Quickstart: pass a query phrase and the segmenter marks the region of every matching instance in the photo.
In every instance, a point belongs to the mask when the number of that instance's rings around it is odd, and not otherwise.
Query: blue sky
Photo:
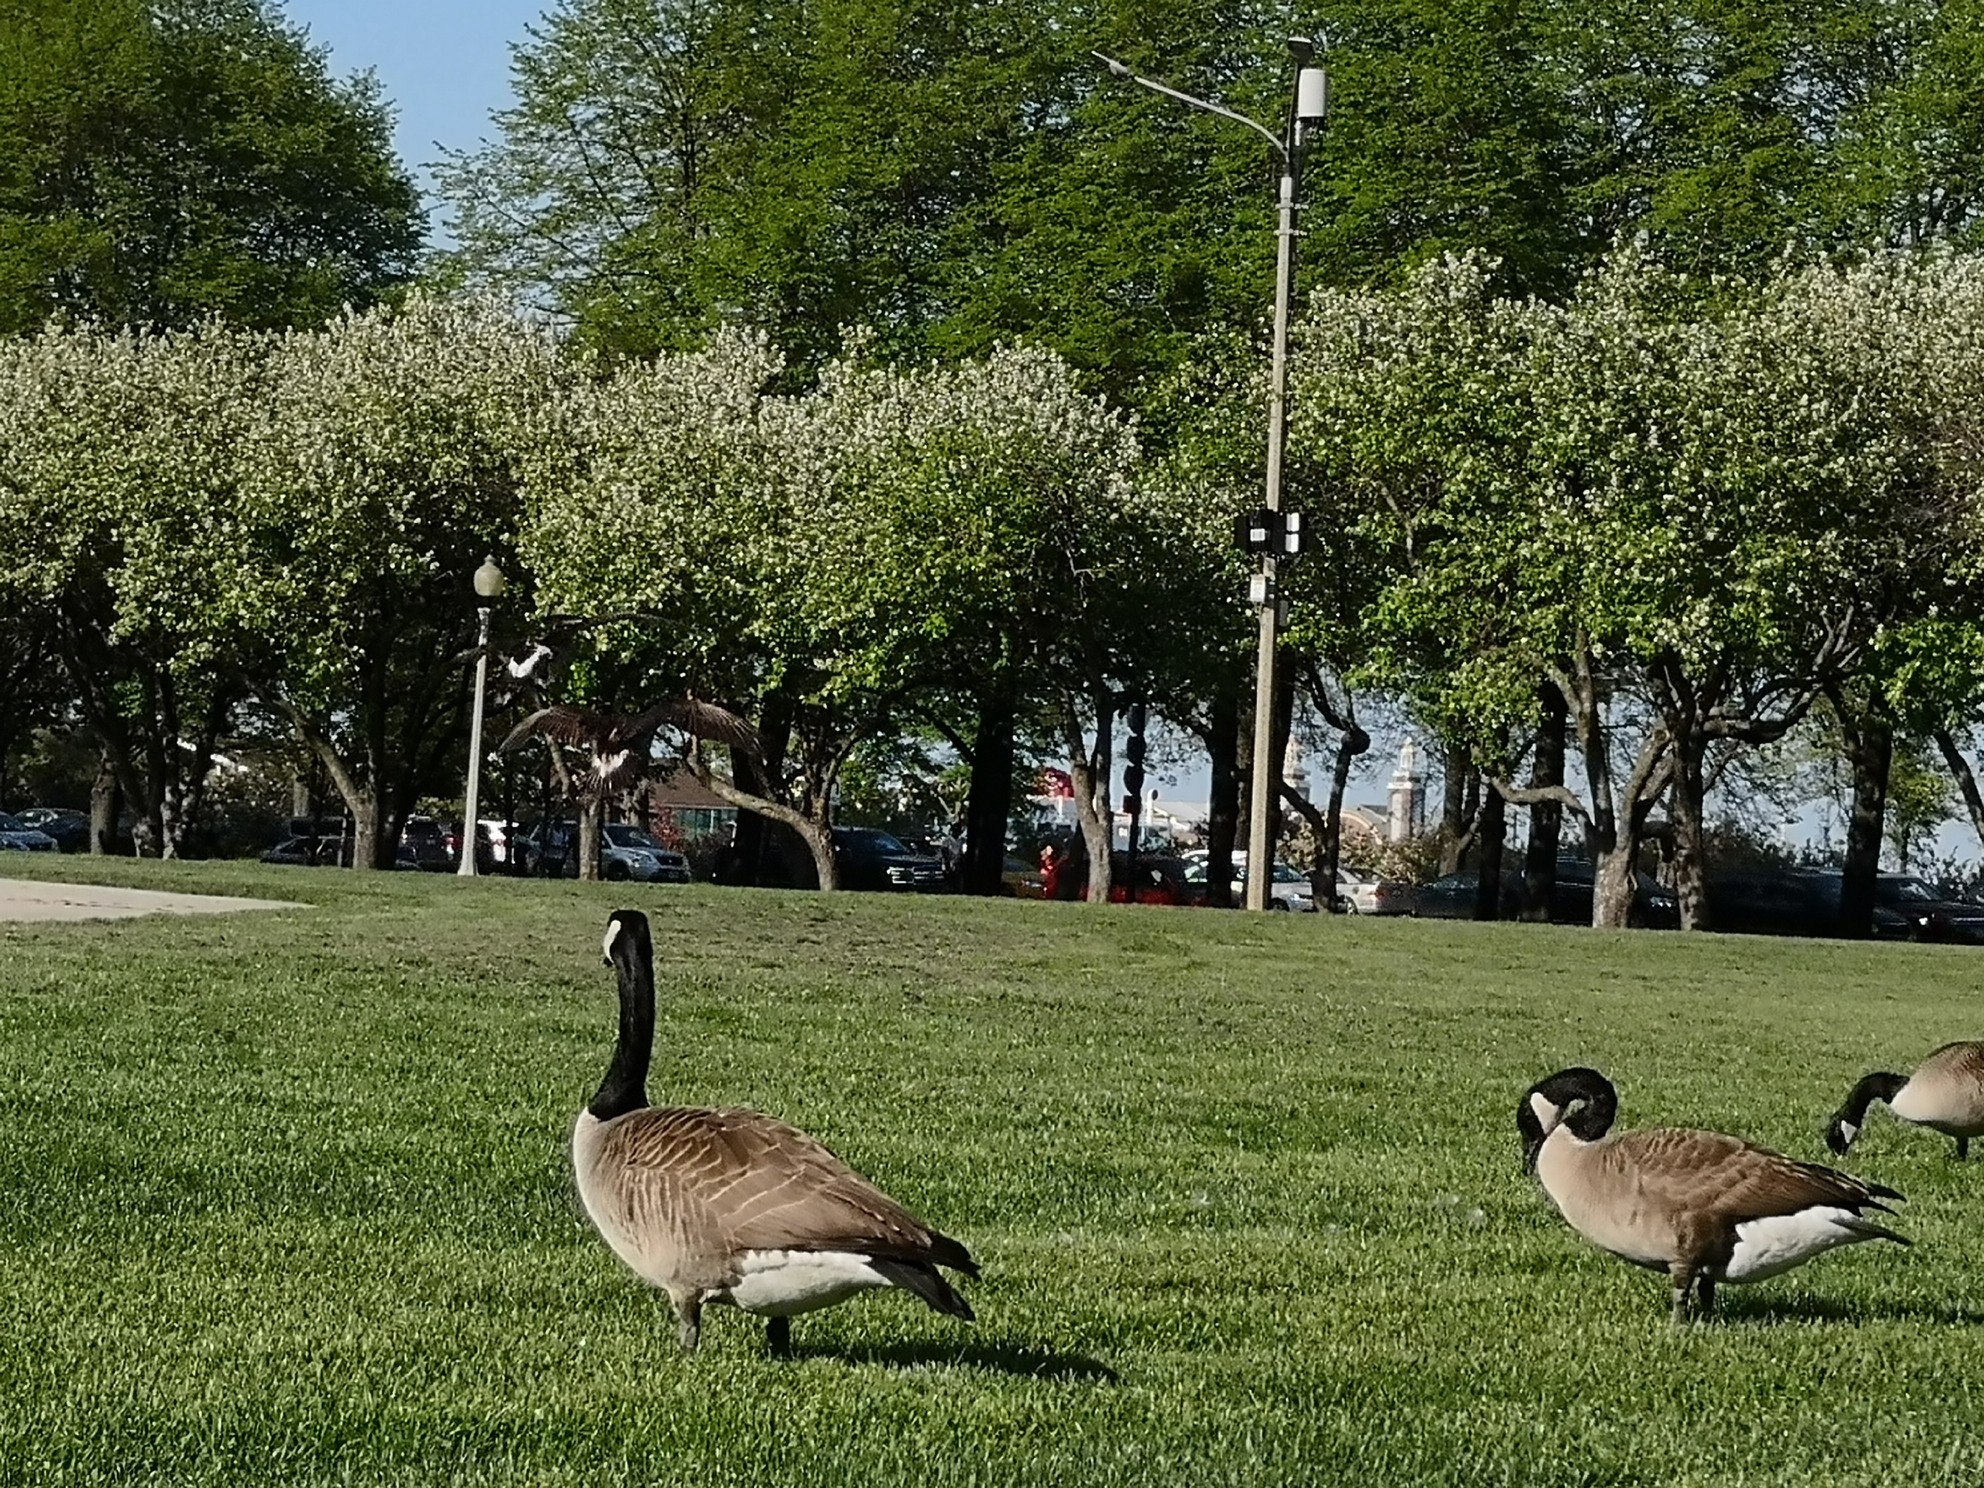
[[[328,49],[331,71],[340,78],[367,69],[375,72],[397,117],[396,146],[401,159],[415,171],[424,193],[429,193],[430,231],[441,226],[425,166],[439,155],[438,146],[464,148],[493,133],[488,115],[510,101],[509,48],[549,6],[546,0],[338,0],[288,0],[283,9],[291,22],[306,29],[315,45]]]

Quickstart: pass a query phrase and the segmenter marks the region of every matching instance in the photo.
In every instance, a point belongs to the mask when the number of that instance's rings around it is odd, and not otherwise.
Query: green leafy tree
[[[22,333],[54,314],[153,328],[188,325],[205,314],[260,328],[322,323],[348,304],[363,307],[410,278],[423,227],[415,189],[389,150],[390,116],[369,76],[342,83],[329,76],[323,56],[265,0],[14,0],[0,11],[0,332]]]

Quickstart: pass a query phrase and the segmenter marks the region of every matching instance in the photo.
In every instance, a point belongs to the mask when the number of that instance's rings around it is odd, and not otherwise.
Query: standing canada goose
[[[1894,1115],[1906,1122],[1934,1130],[1955,1139],[1957,1160],[1967,1159],[1969,1138],[1984,1134],[1984,1042],[1959,1041],[1937,1048],[1908,1076],[1885,1072],[1868,1073],[1854,1086],[1840,1110],[1831,1118],[1826,1133],[1827,1146],[1837,1155],[1845,1155],[1864,1124],[1869,1107],[1874,1100],[1885,1101]]]
[[[1692,1129],[1646,1129],[1607,1136],[1617,1110],[1617,1093],[1606,1077],[1586,1067],[1558,1072],[1530,1088],[1517,1111],[1526,1164],[1571,1226],[1599,1247],[1637,1265],[1668,1272],[1673,1286],[1673,1321],[1687,1321],[1691,1286],[1698,1288],[1698,1316],[1710,1316],[1717,1282],[1747,1283],[1779,1274],[1835,1247],[1879,1239],[1911,1243],[1862,1216],[1866,1210],[1892,1212],[1881,1200],[1900,1200],[1899,1192],[1816,1165],[1798,1162],[1726,1134]]]
[[[976,1277],[979,1270],[964,1246],[924,1224],[802,1131],[748,1109],[651,1108],[645,1093],[655,1015],[652,949],[648,921],[639,911],[618,910],[609,919],[603,949],[619,980],[619,1037],[604,1080],[573,1128],[573,1159],[578,1188],[588,1215],[613,1252],[641,1278],[668,1293],[684,1350],[695,1351],[704,1303],[728,1303],[768,1318],[766,1340],[774,1354],[790,1349],[790,1316],[833,1305],[861,1291],[894,1286],[911,1292],[935,1310],[971,1321],[973,1310],[937,1271],[940,1265]]]

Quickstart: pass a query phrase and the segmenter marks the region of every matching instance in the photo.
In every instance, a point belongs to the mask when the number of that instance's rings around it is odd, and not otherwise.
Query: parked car
[[[402,828],[395,866],[433,872],[453,871],[458,859],[450,849],[445,830],[435,817],[416,815],[409,817]]]
[[[881,891],[942,892],[951,888],[941,857],[914,852],[888,832],[870,828],[840,827],[833,828],[833,847],[842,888]]]
[[[1040,899],[1045,897],[1045,881],[1044,870],[1038,861],[1030,862],[1019,854],[1007,853],[1004,859],[1002,882],[1005,894],[1017,898]]]
[[[1337,871],[1339,912],[1372,915],[1404,915],[1410,913],[1412,885],[1402,880],[1389,879],[1373,873],[1340,865]]]
[[[1794,868],[1755,868],[1710,874],[1706,886],[1710,929],[1732,933],[1816,937],[1832,935],[1837,931],[1841,877],[1840,873]],[[1873,911],[1872,930],[1876,939],[1920,939],[1922,928],[1912,916],[1877,900]]]
[[[88,851],[90,843],[90,819],[87,813],[75,809],[45,806],[32,806],[13,814],[17,821],[52,838],[60,851],[71,853]]]
[[[600,847],[600,873],[608,881],[661,882],[688,883],[693,875],[685,855],[661,845],[636,824],[605,823],[602,828]],[[550,877],[576,877],[578,873],[577,822],[566,820],[537,825],[514,842],[521,866],[528,875]]]
[[[1953,899],[1929,881],[1907,874],[1885,873],[1876,877],[1875,894],[1877,907],[1908,917],[1915,925],[1916,937],[1922,940],[1984,945],[1984,904]]]
[[[1463,870],[1413,887],[1408,914],[1418,918],[1474,919],[1480,888],[1480,874],[1474,870]],[[1505,872],[1502,879],[1498,918],[1513,918],[1520,907],[1520,890],[1515,883],[1516,874]]]
[[[1287,863],[1276,862],[1273,866],[1267,907],[1271,910],[1295,912],[1314,912],[1318,909],[1309,877]],[[1186,881],[1193,888],[1193,903],[1204,903],[1209,853],[1196,849],[1183,855]],[[1234,876],[1231,889],[1232,901],[1236,906],[1245,902],[1247,870],[1246,853],[1236,851],[1232,856]]]
[[[313,866],[318,863],[319,840],[314,838],[293,836],[285,838],[260,854],[260,861],[270,864],[297,866]]]
[[[1170,854],[1138,852],[1133,868],[1129,852],[1112,853],[1109,902],[1166,905],[1188,905],[1202,899],[1203,866],[1198,889],[1189,879],[1187,860]]]
[[[687,883],[693,877],[686,856],[666,847],[637,825],[621,823],[608,823],[603,828],[601,851],[603,876],[610,880]]]
[[[8,814],[0,813],[0,851],[54,852],[58,849],[55,839]]]
[[[1591,925],[1594,908],[1596,865],[1589,859],[1575,856],[1559,856],[1554,874],[1549,919],[1554,924]],[[1679,926],[1678,903],[1672,890],[1645,873],[1635,873],[1634,898],[1627,923],[1640,928],[1673,929]],[[1526,876],[1519,867],[1514,878],[1522,903],[1528,903]]]

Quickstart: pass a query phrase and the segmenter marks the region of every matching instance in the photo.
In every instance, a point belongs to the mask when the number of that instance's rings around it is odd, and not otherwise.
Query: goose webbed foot
[[[766,1324],[766,1344],[769,1355],[774,1358],[790,1358],[792,1351],[790,1318],[780,1316],[769,1318]]]

